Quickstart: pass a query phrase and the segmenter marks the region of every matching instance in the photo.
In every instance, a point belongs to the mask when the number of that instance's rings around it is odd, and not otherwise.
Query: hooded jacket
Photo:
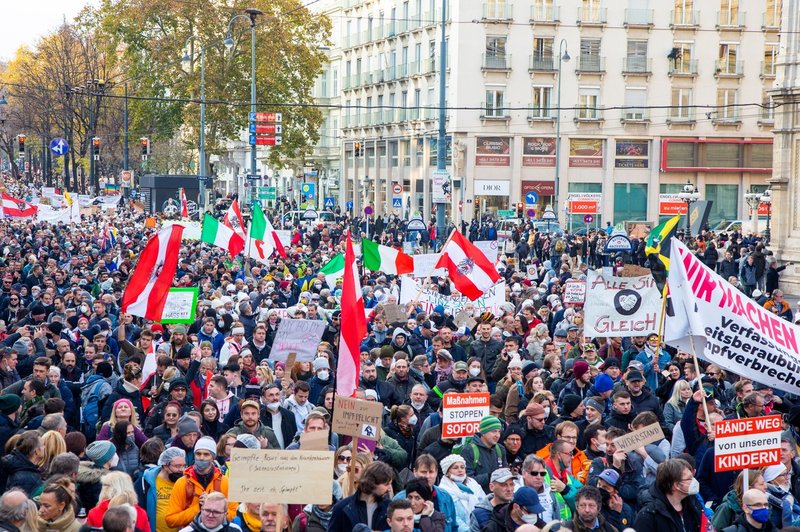
[[[207,532],[209,529],[202,524],[201,515],[198,510],[198,515],[193,519],[190,524],[180,529],[179,532]],[[242,532],[241,528],[236,524],[226,519],[221,528],[214,532]]]
[[[185,471],[183,476],[176,481],[166,510],[165,519],[168,526],[176,528],[189,525],[194,517],[200,514],[199,498],[200,494],[219,491],[227,497],[228,493],[228,477],[224,476],[218,467],[214,466],[211,480],[205,488],[198,481],[194,466],[190,466]],[[236,514],[238,503],[233,501],[228,503],[228,520],[232,519]],[[187,498],[187,491],[193,492],[191,498]],[[187,488],[187,484],[191,484],[191,488]],[[214,488],[218,483],[219,489]]]
[[[102,485],[100,480],[111,470],[97,467],[90,461],[81,461],[79,467],[77,478],[77,492],[80,500],[84,508],[88,510],[97,506]]]
[[[25,491],[28,495],[32,495],[42,482],[42,477],[38,467],[34,464],[18,450],[14,449],[10,454],[4,457],[0,463],[2,464],[0,475],[0,491],[4,492],[12,488],[19,488]]]
[[[490,492],[489,483],[492,472],[500,468],[507,467],[505,448],[499,443],[492,447],[487,447],[481,438],[478,432],[461,448],[460,455],[465,459],[467,475],[477,481],[485,492]]]

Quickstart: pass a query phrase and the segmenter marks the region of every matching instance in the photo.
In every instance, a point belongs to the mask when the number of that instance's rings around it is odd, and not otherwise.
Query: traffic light
[[[518,218],[522,218],[523,216],[524,208],[524,204],[520,202],[516,205],[517,215]]]
[[[141,150],[141,155],[144,160],[151,152],[150,139],[146,137],[142,137],[140,140]]]
[[[354,145],[354,156],[359,158],[362,154],[362,144],[359,142],[355,142]]]
[[[25,145],[26,135],[22,134],[19,134],[17,138],[18,142],[19,150],[19,154],[24,157],[25,151]]]
[[[93,156],[95,160],[99,160],[100,156],[101,139],[98,137],[93,137],[92,140],[92,150]]]
[[[474,201],[474,212],[476,216],[480,214],[480,201],[482,201],[478,198],[475,198]]]

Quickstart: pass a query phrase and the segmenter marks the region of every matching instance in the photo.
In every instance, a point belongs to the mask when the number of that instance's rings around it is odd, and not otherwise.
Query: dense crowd
[[[429,313],[410,303],[404,320],[389,323],[382,307],[399,301],[399,279],[365,270],[361,280],[369,332],[361,344],[360,385],[355,396],[385,406],[380,439],[371,446],[329,431],[330,449],[336,453],[330,504],[288,505],[243,503],[227,498],[232,448],[295,450],[303,433],[331,430],[341,318],[341,281],[331,284],[319,270],[342,247],[346,227],[366,230],[365,220],[293,228],[287,259],[275,257],[269,265],[243,262],[196,240],[183,242],[175,285],[200,287],[195,322],[163,326],[120,312],[120,299],[149,233],[144,216],[122,205],[114,211],[84,214],[81,225],[50,225],[15,219],[0,220],[0,450],[0,530],[31,532],[92,530],[156,532],[189,531],[341,531],[376,530],[438,532],[529,530],[620,531],[791,530],[800,523],[800,460],[797,456],[800,410],[786,394],[673,349],[656,335],[602,338],[584,336],[582,306],[561,303],[564,281],[584,276],[588,268],[627,262],[648,265],[638,238],[630,255],[607,257],[600,250],[606,231],[577,235],[546,235],[522,224],[500,243],[497,269],[507,282],[506,300],[499,315],[474,310],[466,322],[438,306]],[[790,321],[794,314],[778,288],[779,267],[758,236],[705,233],[690,243],[706,263],[769,309]],[[750,417],[777,412],[784,414],[780,464],[761,470],[714,473],[714,423],[721,419]],[[327,324],[314,361],[287,365],[269,359],[279,322],[292,319],[324,320]],[[464,441],[442,437],[442,399],[447,393],[491,392],[490,414],[481,420],[478,432]],[[658,422],[665,438],[626,453],[614,447],[618,436]],[[370,221],[370,237],[400,248],[406,236],[404,220]],[[493,222],[485,221],[459,228],[472,239],[498,239]],[[438,277],[430,285],[444,295],[456,293],[446,277]],[[417,244],[427,244],[434,235],[432,230],[412,236]]]

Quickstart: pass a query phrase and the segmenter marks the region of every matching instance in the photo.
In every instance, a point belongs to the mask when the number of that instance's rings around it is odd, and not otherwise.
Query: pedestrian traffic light
[[[145,159],[151,152],[150,139],[146,137],[142,137],[140,140],[141,150],[141,154]]]
[[[20,155],[24,155],[25,151],[25,145],[26,135],[22,134],[19,134],[17,138],[18,142],[19,150]]]
[[[92,152],[95,160],[99,160],[101,143],[101,139],[98,137],[93,137],[92,140]]]

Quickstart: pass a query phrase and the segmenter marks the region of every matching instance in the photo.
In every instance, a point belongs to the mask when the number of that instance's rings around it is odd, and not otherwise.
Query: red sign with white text
[[[782,423],[781,416],[776,415],[751,418],[735,419],[719,421],[714,425],[715,441],[715,472],[721,472],[765,467],[780,464]]]
[[[489,415],[490,393],[459,393],[457,394],[444,394],[442,401],[442,438],[455,438],[473,435],[478,432],[481,419]]]

